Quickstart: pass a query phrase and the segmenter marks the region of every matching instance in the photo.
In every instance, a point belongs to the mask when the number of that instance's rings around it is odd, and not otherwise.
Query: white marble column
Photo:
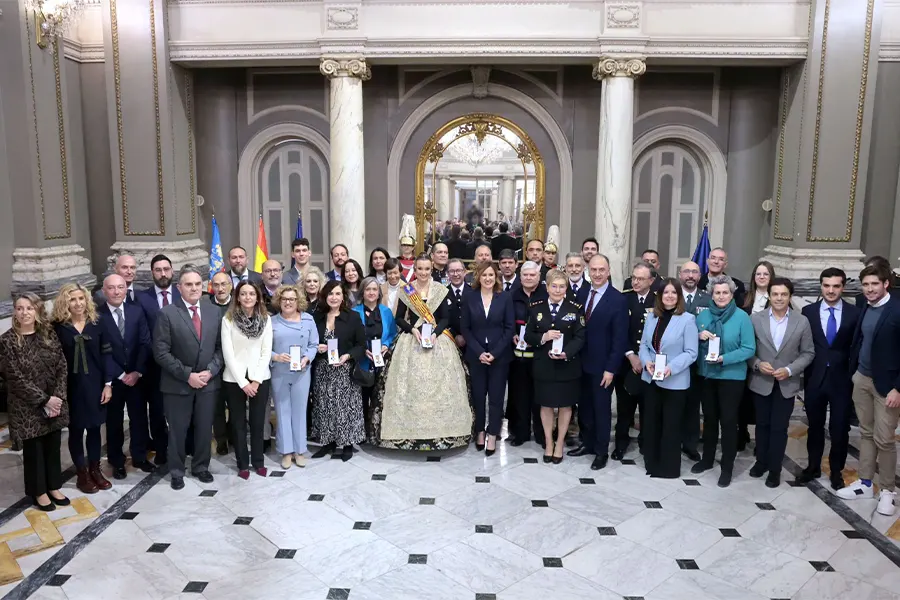
[[[635,79],[646,71],[646,65],[642,59],[625,59],[603,58],[594,66],[593,77],[602,82],[601,113],[599,139],[597,197],[595,212],[595,229],[600,245],[600,251],[610,259],[610,273],[615,286],[620,287],[626,278],[629,263],[631,206],[634,84]]]
[[[511,176],[504,176],[502,180],[500,191],[500,199],[501,211],[503,212],[505,220],[511,220],[514,212],[515,186],[515,179]]]
[[[450,218],[451,210],[451,204],[453,200],[453,187],[449,176],[445,175],[439,176],[438,195],[437,217],[438,221],[443,221]]]
[[[348,246],[350,256],[359,260],[366,257],[363,116],[362,82],[371,78],[371,72],[363,58],[321,58],[320,72],[330,79],[330,159],[329,240],[331,244],[342,243]]]

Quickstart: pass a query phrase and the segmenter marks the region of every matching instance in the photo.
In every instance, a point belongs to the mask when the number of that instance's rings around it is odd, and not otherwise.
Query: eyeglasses
[[[462,269],[450,269],[449,271],[448,269],[448,274],[462,274],[466,271]]]
[[[297,302],[297,298],[293,297],[282,297],[281,300],[282,303],[289,302]]]
[[[268,269],[264,269],[263,273],[268,274],[274,274],[281,273],[282,270],[279,268],[272,268]]]

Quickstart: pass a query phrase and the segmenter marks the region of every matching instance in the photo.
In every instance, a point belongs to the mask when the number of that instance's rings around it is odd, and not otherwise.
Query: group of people
[[[747,425],[756,422],[755,463],[749,473],[778,487],[794,399],[802,392],[810,422],[809,463],[800,481],[820,477],[826,415],[829,410],[831,484],[843,498],[872,497],[876,463],[880,490],[879,513],[893,514],[895,457],[894,435],[900,413],[900,294],[891,295],[892,274],[886,260],[876,257],[859,273],[864,296],[861,308],[842,300],[846,273],[830,268],[820,274],[821,299],[799,311],[792,308],[793,284],[766,262],[758,263],[749,286],[726,274],[727,254],[719,247],[710,252],[706,274],[692,261],[681,266],[677,277],[662,277],[658,252],[646,250],[620,292],[609,281],[609,261],[590,237],[557,268],[557,247],[530,239],[522,263],[512,248],[476,247],[471,263],[452,257],[447,242],[434,243],[427,254],[414,256],[415,240],[404,234],[396,259],[383,248],[372,249],[366,270],[339,243],[330,250],[334,268],[326,273],[311,265],[309,240],[294,239],[290,270],[270,259],[258,274],[248,268],[245,249],[236,246],[228,252],[229,270],[213,274],[205,297],[202,272],[189,264],[176,274],[164,254],[151,259],[152,287],[134,291],[135,259],[122,254],[96,294],[75,283],[64,285],[47,316],[42,300],[29,293],[16,298],[12,329],[0,337],[0,370],[9,388],[12,436],[23,447],[26,491],[43,511],[69,502],[60,491],[60,429],[69,426],[69,449],[78,472],[77,487],[88,494],[110,486],[101,469],[100,426],[107,425],[108,457],[114,479],[125,478],[123,415],[128,408],[132,465],[146,472],[167,464],[173,489],[183,488],[187,455],[194,478],[211,483],[209,466],[213,437],[220,455],[233,449],[240,478],[268,474],[263,459],[271,437],[271,410],[276,411],[275,446],[283,468],[307,465],[308,441],[319,442],[312,459],[332,455],[350,461],[359,443],[399,449],[442,450],[474,444],[489,457],[496,451],[504,417],[514,447],[533,439],[543,447],[543,462],[558,465],[566,456],[593,455],[592,470],[603,469],[610,459],[623,460],[630,447],[630,432],[640,412],[639,446],[650,477],[679,478],[682,454],[694,460],[693,474],[713,469],[721,431],[720,487],[730,485],[735,457],[749,439]],[[845,488],[841,475],[847,452],[851,397],[862,435],[859,480]],[[615,390],[618,420],[613,428],[611,402]],[[566,438],[576,420],[578,441]]]

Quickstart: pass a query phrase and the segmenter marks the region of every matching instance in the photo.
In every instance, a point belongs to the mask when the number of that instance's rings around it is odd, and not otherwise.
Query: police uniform
[[[621,460],[627,450],[630,441],[629,431],[634,422],[635,412],[642,403],[640,374],[634,374],[629,360],[625,359],[615,379],[617,414],[617,419],[615,427],[615,449],[612,457],[616,460]],[[625,290],[624,294],[629,313],[628,332],[628,351],[638,354],[644,326],[647,314],[652,311],[655,301],[655,295],[651,287],[642,302],[637,292],[631,289]],[[638,439],[639,446],[642,440],[640,433]]]
[[[697,362],[690,366],[691,386],[685,402],[685,410],[682,428],[682,451],[691,459],[697,461],[701,459],[698,449],[700,438],[700,415],[701,393],[700,378],[697,372]],[[698,287],[692,292],[684,292],[685,312],[697,316],[712,305],[712,298],[708,293]]]
[[[528,323],[526,327],[526,343],[535,347],[533,365],[536,401],[541,407],[564,408],[575,406],[580,397],[582,371],[579,353],[584,344],[585,328],[584,316],[581,312],[581,306],[565,298],[555,306],[548,297],[531,307]],[[563,335],[563,350],[567,356],[565,360],[550,358],[549,353],[552,347],[552,341],[541,344],[543,334],[552,330],[559,330]],[[556,316],[552,315],[556,306]]]
[[[510,364],[508,379],[508,398],[506,412],[509,434],[513,439],[510,443],[516,446],[529,440],[533,429],[535,441],[543,446],[544,436],[540,416],[540,406],[535,402],[533,367],[534,348],[529,346],[524,350],[514,349],[514,357]],[[529,297],[520,285],[511,288],[515,319],[515,334],[519,335],[522,327],[527,324],[531,309],[547,298],[547,292],[544,286],[538,285]]]

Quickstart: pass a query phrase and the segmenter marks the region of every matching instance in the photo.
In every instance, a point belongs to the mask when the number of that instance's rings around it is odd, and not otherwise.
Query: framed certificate
[[[657,381],[663,381],[666,367],[666,355],[662,354],[656,354],[655,366],[653,375],[652,376],[652,380]]]
[[[720,354],[720,338],[714,337],[708,340],[708,351],[706,357],[706,361],[711,362],[717,362]]]
[[[329,365],[336,365],[340,363],[340,357],[338,349],[338,341],[335,339],[331,339],[327,341],[327,345],[328,361]]]
[[[421,330],[421,344],[423,348],[429,349],[433,347],[431,337],[433,333],[433,325],[429,323],[423,323]]]
[[[384,367],[384,360],[382,352],[382,345],[380,340],[371,340],[371,351],[373,358],[373,363],[375,367]]]
[[[516,349],[523,351],[527,349],[527,344],[524,339],[525,335],[526,325],[521,325],[518,334],[519,340]]]
[[[559,338],[552,341],[552,347],[550,353],[557,355],[561,354],[563,351],[564,338],[564,334],[561,334]]]
[[[289,347],[290,361],[290,371],[302,371],[301,363],[303,356],[302,347],[297,345],[293,345]]]

